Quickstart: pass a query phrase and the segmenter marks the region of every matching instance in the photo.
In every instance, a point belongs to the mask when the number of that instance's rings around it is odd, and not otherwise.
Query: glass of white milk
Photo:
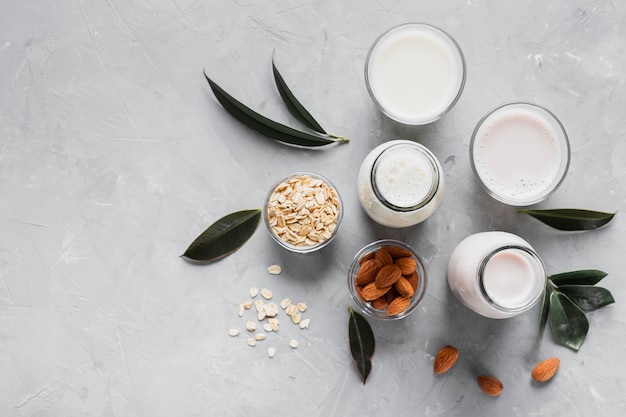
[[[447,271],[447,277],[450,288],[457,298],[468,308],[485,317],[500,319],[512,317],[528,310],[535,305],[542,295],[546,285],[546,274],[542,261],[529,243],[518,236],[510,233],[498,231],[491,231],[471,235],[460,242],[454,250],[449,260]]]
[[[392,140],[379,145],[370,152],[363,161],[358,174],[358,193],[361,204],[369,216],[375,221],[385,226],[397,228],[407,227],[420,223],[432,215],[441,202],[445,186],[443,171],[439,161],[431,151],[421,144],[408,140]]]
[[[365,64],[365,74],[366,84],[371,97],[383,114],[396,121],[411,125],[422,125],[435,121],[451,109],[459,98],[464,87],[466,75],[466,65],[461,49],[454,39],[437,27],[422,23],[407,23],[392,28],[378,37],[370,49]]]
[[[498,201],[514,206],[528,206],[542,201],[555,191],[564,179],[569,166],[570,156],[569,140],[564,128],[555,115],[548,110],[535,104],[516,102],[502,105],[493,110],[481,119],[473,133],[470,145],[470,159],[475,175],[486,192]]]

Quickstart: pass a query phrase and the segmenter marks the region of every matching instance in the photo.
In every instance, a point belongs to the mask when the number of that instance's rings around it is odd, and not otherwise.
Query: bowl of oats
[[[320,175],[309,172],[295,172],[276,182],[270,189],[265,201],[264,210],[264,222],[271,236],[279,245],[292,252],[305,254],[321,249],[330,243],[337,234],[343,215],[343,204],[337,191],[330,181]]]

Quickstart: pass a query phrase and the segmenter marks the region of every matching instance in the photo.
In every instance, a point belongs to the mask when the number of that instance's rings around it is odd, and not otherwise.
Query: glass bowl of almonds
[[[309,172],[296,172],[278,181],[271,187],[266,199],[264,207],[264,221],[271,236],[281,246],[292,252],[305,254],[321,249],[330,243],[336,235],[342,220],[343,212],[343,206],[342,201],[336,189],[330,181],[320,175]]]
[[[400,319],[405,317],[415,310],[425,294],[427,282],[426,268],[420,256],[408,245],[400,241],[388,239],[374,242],[366,246],[357,253],[353,261],[348,274],[348,283],[350,293],[359,310],[370,317],[387,320]]]

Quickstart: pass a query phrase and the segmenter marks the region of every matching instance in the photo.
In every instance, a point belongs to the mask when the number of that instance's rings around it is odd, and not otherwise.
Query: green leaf
[[[616,213],[611,213],[578,209],[551,209],[545,210],[517,209],[519,213],[527,214],[533,217],[549,226],[562,231],[571,231],[592,230],[603,226],[611,221]]]
[[[611,293],[607,289],[600,287],[596,287],[585,285],[560,285],[557,290],[568,296],[567,297],[584,311],[591,311],[615,302],[615,301]]]
[[[581,347],[588,332],[589,324],[584,312],[564,294],[555,290],[550,297],[550,324],[553,335],[560,343],[577,351]]]
[[[241,247],[254,234],[260,221],[262,209],[254,209],[235,212],[225,216],[215,222],[194,240],[182,256],[184,258],[191,261],[204,262],[211,262],[222,258],[232,253]]]
[[[309,133],[297,130],[282,124],[276,122],[256,112],[238,101],[214,82],[204,73],[205,77],[217,99],[224,108],[227,111],[235,118],[249,127],[266,136],[281,142],[293,145],[307,147],[317,147],[337,143],[349,142],[347,138],[337,138],[330,135],[313,132]]]
[[[607,273],[599,270],[588,269],[586,270],[580,270],[556,274],[548,277],[548,278],[553,284],[558,286],[563,285],[594,285],[607,276]]]
[[[540,314],[539,333],[539,342],[543,337],[544,332],[548,320],[550,307],[550,293],[551,291],[547,285],[544,290],[542,298]]]
[[[276,85],[282,98],[291,114],[311,129],[321,133],[327,133],[295,96],[289,88],[279,71],[275,63],[274,57],[272,57],[272,63],[273,73]]]
[[[367,320],[360,314],[356,312],[349,306],[350,317],[349,318],[349,341],[351,353],[364,384],[371,370],[371,361],[375,348],[375,340],[373,332]]]

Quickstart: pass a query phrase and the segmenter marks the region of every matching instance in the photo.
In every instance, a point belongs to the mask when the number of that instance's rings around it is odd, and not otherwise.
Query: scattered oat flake
[[[282,269],[280,265],[272,265],[267,268],[268,273],[269,273],[273,275],[277,275],[281,273],[282,271]]]
[[[301,315],[298,313],[296,313],[291,316],[291,318],[293,323],[295,324],[299,324],[301,321]]]
[[[286,298],[282,300],[280,304],[281,308],[285,309],[289,307],[291,304],[291,300],[288,298]]]
[[[253,304],[252,300],[247,300],[247,301],[243,303],[244,308],[247,310],[249,310],[253,305]]]
[[[229,336],[234,337],[238,335],[239,335],[239,330],[233,328],[228,331]]]
[[[271,291],[266,288],[263,288],[261,291],[261,295],[266,299],[268,300],[272,298],[273,295]]]
[[[308,329],[310,324],[310,320],[311,319],[307,318],[300,321],[299,326],[302,329]]]
[[[272,358],[274,357],[276,353],[276,349],[273,347],[268,347],[267,351],[268,357]]]
[[[261,341],[266,339],[266,337],[265,333],[260,333],[255,335],[255,339],[258,341]]]
[[[263,301],[259,299],[257,300],[256,300],[254,304],[257,312],[261,311],[263,308],[264,303],[263,302]]]
[[[246,329],[251,332],[255,331],[256,329],[256,324],[254,322],[248,321],[246,324]]]
[[[263,329],[267,332],[272,332],[273,330],[272,325],[269,323],[264,323],[263,325]]]
[[[299,344],[297,340],[293,339],[292,338],[289,342],[290,347],[292,347],[294,349],[298,348]]]
[[[301,303],[301,302],[297,304],[297,309],[301,312],[305,312],[307,309],[307,305],[305,303]]]
[[[259,321],[263,321],[266,317],[267,315],[265,310],[263,309],[257,312],[257,318]]]
[[[255,287],[251,287],[249,291],[250,295],[252,298],[256,297],[258,293],[258,289]]]
[[[238,313],[239,317],[242,317],[244,312],[244,305],[242,304],[240,304],[238,309]]]
[[[255,338],[251,338],[247,339],[247,344],[252,347],[257,345],[256,344],[257,342]]]

